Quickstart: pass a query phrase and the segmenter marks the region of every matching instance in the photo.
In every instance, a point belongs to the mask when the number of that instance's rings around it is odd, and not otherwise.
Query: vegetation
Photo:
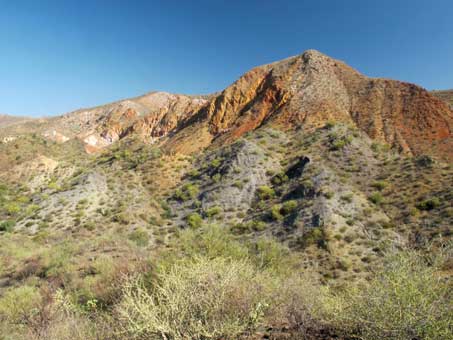
[[[194,228],[198,228],[202,226],[203,220],[201,216],[197,213],[190,213],[186,218],[187,223],[189,227]]]
[[[262,200],[267,200],[273,198],[275,195],[275,190],[267,186],[260,186],[257,191],[259,199]]]
[[[413,251],[407,251],[388,255],[383,268],[377,271],[370,282],[352,286],[342,292],[328,297],[329,316],[335,325],[340,328],[346,328],[350,333],[359,332],[364,340],[386,339],[451,339],[453,317],[451,310],[453,299],[449,280],[440,275],[440,271],[451,254],[443,254],[436,258],[428,258]]]

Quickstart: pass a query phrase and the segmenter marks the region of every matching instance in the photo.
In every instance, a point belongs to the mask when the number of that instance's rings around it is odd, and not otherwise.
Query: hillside
[[[441,254],[444,245],[451,241],[453,220],[453,113],[445,102],[416,85],[392,80],[368,78],[345,64],[311,49],[300,55],[250,70],[222,92],[206,96],[190,96],[157,92],[92,108],[83,109],[56,117],[11,123],[11,119],[0,118],[0,317],[7,315],[12,320],[1,324],[0,332],[22,332],[15,324],[26,325],[36,339],[45,339],[33,327],[43,332],[55,331],[41,320],[51,313],[52,299],[63,299],[74,324],[100,322],[105,332],[111,328],[122,334],[118,339],[184,339],[182,335],[160,337],[161,331],[146,329],[154,321],[147,319],[145,329],[132,322],[146,317],[124,301],[150,306],[151,297],[139,302],[140,284],[126,293],[128,286],[123,280],[144,275],[143,282],[154,283],[154,275],[172,275],[172,265],[194,282],[202,277],[196,292],[208,287],[214,278],[201,270],[210,266],[225,271],[225,259],[239,259],[231,265],[244,282],[250,281],[258,291],[271,296],[267,302],[253,303],[245,298],[246,287],[237,287],[224,294],[244,304],[231,310],[218,309],[219,315],[236,315],[238,308],[260,325],[251,331],[245,326],[234,336],[252,339],[273,337],[277,339],[299,338],[308,316],[298,310],[297,316],[284,314],[295,308],[277,287],[288,285],[288,292],[300,283],[297,276],[308,273],[317,285],[334,290],[361,282],[374,282],[376,271],[386,265],[389,250],[402,249]],[[47,294],[55,297],[36,308],[43,314],[8,314],[5,299],[23,298],[24,310]],[[311,318],[307,337],[330,339],[347,332],[336,324],[311,327]],[[282,300],[282,310],[267,313],[268,302]],[[218,277],[225,275],[225,286],[234,281],[227,272],[220,271]],[[266,286],[253,281],[257,272],[265,278]],[[202,339],[219,339],[227,333],[220,333]],[[264,309],[249,311],[250,306],[259,306]],[[113,339],[110,333],[96,338]],[[449,261],[443,271],[452,271]],[[206,300],[194,298],[193,305]],[[200,253],[204,262],[197,267]],[[302,305],[308,301],[293,300]]]
[[[432,94],[437,97],[441,99],[450,105],[450,109],[451,107],[453,110],[453,90],[446,90],[442,91],[432,91]]]
[[[0,114],[0,128],[2,128],[10,126],[14,124],[22,123],[27,120],[29,120],[29,118],[13,116],[10,115]]]

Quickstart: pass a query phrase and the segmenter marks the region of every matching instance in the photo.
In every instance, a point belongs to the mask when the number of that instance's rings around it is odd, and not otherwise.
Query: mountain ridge
[[[88,152],[95,152],[130,134],[139,135],[150,142],[164,141],[169,149],[185,153],[190,153],[209,146],[214,141],[220,143],[231,142],[262,124],[274,124],[284,128],[301,128],[308,129],[321,126],[332,120],[351,124],[366,132],[370,137],[405,152],[416,154],[429,153],[449,158],[453,156],[449,150],[452,146],[453,113],[444,102],[417,85],[383,78],[368,78],[343,62],[329,57],[315,50],[308,50],[302,54],[251,69],[220,93],[201,96],[193,96],[154,91],[140,96],[86,109],[81,109],[47,120],[50,124],[45,133],[49,136],[66,136],[56,139],[61,141],[76,137],[84,141]],[[193,136],[192,129],[199,134],[194,144],[190,140]]]

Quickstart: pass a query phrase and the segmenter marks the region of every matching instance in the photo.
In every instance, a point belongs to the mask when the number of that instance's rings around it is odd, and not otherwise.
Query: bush
[[[417,204],[416,207],[420,210],[425,210],[427,211],[432,210],[440,206],[441,203],[440,200],[436,197],[428,199],[427,199]]]
[[[288,200],[290,201],[285,201],[282,205],[281,212],[283,215],[287,215],[293,212],[297,207],[297,201],[295,200]]]
[[[8,220],[0,222],[0,231],[10,232],[13,231],[15,224],[16,224],[15,221],[11,220]]]
[[[258,196],[260,200],[265,200],[273,198],[275,195],[275,190],[267,186],[260,186],[258,189]]]
[[[191,199],[195,199],[199,193],[199,189],[198,185],[197,185],[189,183],[184,185],[181,189],[176,190],[175,195],[174,195],[176,199],[183,202],[188,200]]]
[[[19,213],[21,209],[19,205],[16,203],[9,203],[5,205],[5,209],[7,214],[11,216]]]
[[[374,192],[369,196],[369,200],[373,203],[377,205],[381,204],[383,202],[383,198],[382,194],[378,192]]]
[[[201,216],[197,213],[191,213],[186,217],[186,221],[189,227],[194,228],[198,228],[202,226],[203,220]]]
[[[144,247],[148,245],[149,243],[149,236],[146,230],[141,229],[137,229],[135,230],[129,234],[128,238],[136,244],[141,247]]]
[[[267,226],[265,222],[252,220],[245,223],[239,223],[235,224],[232,228],[232,232],[240,234],[249,233],[253,231],[261,231],[265,230]]]
[[[274,176],[271,180],[272,184],[277,185],[279,185],[283,183],[288,181],[289,179],[289,177],[283,172],[280,173]]]
[[[4,318],[11,323],[17,323],[22,322],[31,317],[34,312],[34,308],[39,304],[41,299],[38,290],[34,287],[24,285],[19,287],[8,290],[4,294],[0,299],[0,320]]]
[[[389,184],[385,181],[377,181],[373,182],[371,186],[376,189],[380,191],[381,191],[387,187],[388,185]]]
[[[300,240],[299,240],[302,246],[303,247],[307,247],[311,245],[316,245],[319,247],[324,248],[326,245],[326,239],[324,231],[322,228],[316,227],[318,228],[313,228],[308,231],[302,236]]]
[[[221,207],[216,206],[208,208],[205,212],[206,216],[209,218],[219,215],[222,211]]]
[[[386,339],[391,340],[426,339],[434,340],[451,339],[451,331],[452,317],[451,310],[452,298],[449,280],[440,276],[438,272],[442,263],[439,259],[428,261],[418,253],[410,251],[387,255],[384,267],[378,271],[370,282],[359,286],[351,286],[343,292],[328,299],[329,314],[337,327],[346,328],[349,333],[360,333],[361,339],[368,340]]]
[[[282,206],[280,204],[272,206],[270,213],[272,219],[276,221],[280,221],[283,220],[284,216],[281,213]]]
[[[178,262],[158,274],[157,283],[153,288],[147,289],[143,282],[136,279],[125,283],[123,298],[117,309],[118,314],[130,338],[171,339],[206,339],[235,338],[247,330],[254,329],[262,320],[269,303],[263,285],[271,279],[263,274],[257,273],[251,264],[246,261],[231,261],[224,258],[209,259],[205,257],[199,257],[194,260]]]

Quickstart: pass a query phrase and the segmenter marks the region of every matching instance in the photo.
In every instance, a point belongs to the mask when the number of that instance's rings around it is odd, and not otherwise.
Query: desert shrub
[[[176,190],[175,194],[174,195],[177,200],[182,201],[186,201],[190,199],[195,199],[199,193],[199,189],[198,185],[187,183],[180,189]]]
[[[343,149],[345,146],[350,144],[352,140],[352,137],[350,136],[337,137],[333,134],[332,133],[330,137],[329,135],[330,141],[330,149],[335,151]]]
[[[15,224],[16,224],[14,220],[8,220],[0,222],[0,231],[9,232],[13,231]]]
[[[351,203],[353,199],[353,194],[351,193],[347,193],[349,194],[345,194],[340,197],[341,200],[347,202],[347,203]]]
[[[201,175],[200,174],[199,170],[195,169],[192,169],[192,170],[188,172],[188,175],[193,178],[197,178]]]
[[[217,206],[216,206],[208,208],[205,212],[206,216],[209,218],[219,215],[222,211],[221,207]]]
[[[273,198],[275,195],[275,190],[267,186],[260,186],[257,191],[258,196],[260,200],[265,200]]]
[[[288,200],[290,201],[285,201],[282,205],[281,212],[283,215],[287,215],[292,213],[297,207],[297,201],[295,200]]]
[[[70,277],[73,272],[71,267],[73,258],[77,251],[77,246],[69,241],[64,241],[59,244],[48,249],[41,254],[41,260],[43,264],[44,270],[44,276],[57,282],[66,282],[70,281]]]
[[[12,288],[6,291],[0,299],[0,319],[4,319],[11,323],[19,323],[24,322],[32,316],[41,299],[39,292],[35,287],[25,285],[16,288]]]
[[[383,202],[383,198],[382,194],[378,192],[373,192],[368,198],[371,202],[377,205],[381,204]]]
[[[243,181],[237,180],[232,184],[232,185],[237,188],[239,189],[243,189],[244,185],[242,182]]]
[[[143,229],[140,228],[133,231],[129,234],[128,238],[136,244],[141,247],[144,247],[148,245],[149,243],[149,236],[147,231]]]
[[[187,225],[192,228],[198,228],[202,226],[203,220],[201,216],[197,213],[196,212],[189,214],[186,218]]]
[[[247,222],[239,223],[236,224],[231,228],[232,232],[240,234],[249,233],[253,231],[261,231],[265,230],[267,226],[265,222],[261,221],[252,220]]]
[[[432,340],[451,339],[451,328],[453,317],[451,310],[452,301],[451,283],[448,279],[441,276],[438,272],[445,258],[428,259],[413,251],[405,251],[395,254],[387,255],[383,268],[377,271],[370,282],[352,286],[328,299],[327,306],[330,316],[338,327],[347,329],[349,333],[359,333],[361,339],[367,340],[390,339],[394,340],[427,339]]]
[[[288,181],[289,179],[289,178],[284,172],[280,172],[271,179],[271,182],[275,185],[279,185],[283,183]]]
[[[210,167],[215,169],[219,167],[222,163],[222,159],[220,158],[215,158],[217,159],[213,159],[210,163]]]
[[[199,257],[193,260],[178,262],[158,274],[157,283],[150,290],[141,282],[133,279],[125,284],[123,298],[117,309],[118,314],[130,338],[167,339],[207,339],[236,338],[245,331],[255,329],[262,319],[269,302],[266,295],[264,285],[270,278],[261,273],[257,273],[251,264],[246,261],[231,261],[224,258],[209,259],[205,257]]]
[[[219,173],[214,174],[212,177],[211,177],[214,182],[216,183],[220,182],[221,178],[221,174]]]
[[[324,191],[322,192],[325,198],[326,197],[327,199],[331,199],[334,195],[334,192],[329,190]]]
[[[324,231],[322,228],[316,227],[318,228],[314,228],[310,229],[306,232],[305,232],[303,236],[299,238],[299,244],[303,247],[307,247],[312,245],[316,245],[321,248],[325,247],[326,243],[326,239]]]
[[[20,206],[16,203],[14,202],[10,202],[12,203],[7,203],[5,206],[5,210],[8,215],[12,216],[18,214],[21,210]]]
[[[389,184],[385,181],[377,181],[373,182],[371,186],[376,189],[380,191],[381,191],[387,187],[388,185]]]
[[[432,210],[440,206],[441,202],[440,201],[437,197],[433,197],[422,201],[417,204],[416,207],[420,210],[425,210],[427,211]]]
[[[270,212],[271,218],[276,221],[280,221],[283,220],[284,217],[281,212],[282,206],[279,204],[275,205],[273,205]]]
[[[429,168],[430,167],[434,164],[434,161],[430,156],[426,155],[419,155],[415,160],[415,162],[418,166],[423,167]]]
[[[327,129],[332,129],[335,125],[336,124],[335,121],[329,121],[325,124],[324,128]]]

